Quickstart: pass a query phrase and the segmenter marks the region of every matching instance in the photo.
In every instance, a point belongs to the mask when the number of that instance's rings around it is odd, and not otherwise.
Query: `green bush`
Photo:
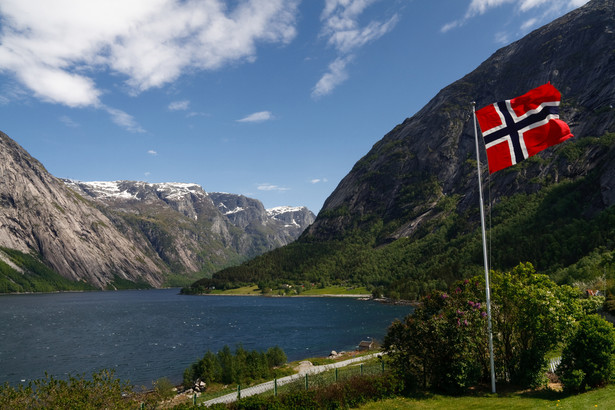
[[[174,387],[175,387],[169,379],[165,377],[155,380],[154,386],[154,390],[159,397],[163,400],[169,399],[175,395]]]
[[[566,391],[573,392],[582,392],[589,388],[596,387],[608,383],[614,373],[615,367],[614,355],[615,351],[615,330],[612,324],[597,315],[589,315],[579,322],[577,330],[567,343],[562,354],[562,359],[558,369],[558,373]]]
[[[0,387],[0,409],[33,409],[38,408],[61,409],[99,409],[103,408],[124,409],[135,409],[140,403],[139,397],[134,395],[128,382],[124,382],[114,378],[114,372],[105,370],[94,374],[91,379],[87,379],[82,376],[78,377],[69,376],[68,380],[57,379],[47,374],[46,377],[15,388],[6,384]]]
[[[487,344],[487,327],[484,278],[477,277],[456,283],[446,292],[434,291],[422,299],[421,304],[412,315],[391,325],[384,341],[384,348],[395,372],[404,382],[406,389],[410,390],[419,387],[457,394],[465,392],[471,387],[490,378],[489,354]],[[568,336],[574,323],[590,312],[595,312],[602,300],[580,299],[581,292],[567,285],[558,286],[545,275],[535,274],[532,264],[521,264],[508,273],[491,272],[492,317],[495,367],[498,380],[507,380],[521,387],[534,387],[543,383],[546,364],[545,355]]]

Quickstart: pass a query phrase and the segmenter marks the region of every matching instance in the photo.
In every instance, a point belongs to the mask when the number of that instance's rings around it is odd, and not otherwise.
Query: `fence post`
[[[143,410],[145,409],[145,403],[142,402],[140,406],[140,409]]]
[[[278,392],[277,379],[276,377],[274,380],[274,396],[278,397],[277,396]]]
[[[381,364],[382,374],[384,374],[385,370],[385,365],[384,360],[381,360]]]
[[[197,406],[196,405],[197,401],[197,395],[195,392],[193,395],[193,405]]]
[[[338,382],[338,368],[335,368],[335,382]]]
[[[305,389],[308,390],[309,388],[308,375],[306,372],[305,377]]]
[[[237,388],[237,395],[239,401],[241,398],[241,387],[238,383]]]
[[[360,373],[362,377],[363,375],[363,363],[361,363],[360,366]]]

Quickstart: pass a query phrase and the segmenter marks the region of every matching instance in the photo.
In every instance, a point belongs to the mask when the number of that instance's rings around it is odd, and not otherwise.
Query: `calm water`
[[[104,369],[114,369],[116,376],[137,386],[151,387],[151,381],[165,377],[179,383],[184,369],[210,349],[215,353],[226,344],[233,348],[240,342],[248,350],[263,350],[276,345],[281,347],[291,361],[313,356],[326,356],[333,350],[353,350],[361,340],[371,337],[381,341],[390,323],[397,318],[402,318],[413,309],[408,306],[395,306],[344,298],[283,298],[212,296],[180,296],[177,289],[161,290],[0,296],[0,383],[8,382],[12,384],[44,377],[44,371],[61,378],[69,374],[90,376],[92,372]]]

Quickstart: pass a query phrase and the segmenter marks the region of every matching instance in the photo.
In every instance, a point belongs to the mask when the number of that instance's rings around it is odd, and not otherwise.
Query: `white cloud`
[[[539,20],[537,18],[533,18],[533,17],[525,21],[521,26],[521,30],[523,31],[527,31],[534,27],[538,24]]]
[[[346,67],[351,60],[351,55],[344,58],[338,58],[329,65],[328,70],[320,79],[314,87],[312,93],[312,98],[320,97],[330,93],[340,84],[347,80],[348,74]]]
[[[155,156],[158,154],[157,151],[153,150],[149,150],[146,152],[150,155]]]
[[[261,122],[273,119],[274,118],[273,114],[269,111],[260,111],[262,112],[257,112],[235,121],[240,122]]]
[[[58,119],[67,126],[71,128],[75,128],[79,127],[79,124],[74,121],[69,117],[65,115],[62,116]]]
[[[509,33],[503,32],[499,32],[495,34],[495,42],[498,44],[503,44],[501,45],[507,44],[510,42],[509,37]]]
[[[187,118],[196,117],[210,117],[211,115],[212,114],[201,112],[196,112],[192,111],[187,114],[186,115]]]
[[[221,0],[55,0],[51,6],[49,0],[2,0],[0,11],[2,26],[0,34],[0,70],[13,73],[16,79],[41,100],[76,107],[93,106],[101,109],[102,92],[92,73],[100,71],[123,75],[126,83],[134,94],[170,83],[187,71],[216,69],[233,62],[255,61],[257,43],[289,43],[296,35],[295,22],[298,0],[240,0],[232,8]]]
[[[321,178],[323,179],[317,178],[310,180],[310,183],[315,184],[322,183],[320,182],[324,183],[328,182],[328,179],[326,178]]]
[[[258,190],[263,191],[287,191],[291,189],[289,188],[281,187],[279,186],[267,183],[263,183],[265,184],[259,184],[257,187]]]
[[[531,11],[536,15],[528,19],[520,26],[521,31],[526,31],[535,26],[543,23],[547,20],[557,17],[568,11],[586,4],[589,0],[471,0],[465,15],[459,19],[448,23],[441,27],[441,32],[445,33],[451,30],[464,25],[472,18],[485,13],[494,8],[510,3],[514,5],[514,12],[521,13]]]
[[[176,101],[172,102],[168,105],[168,109],[171,111],[175,111],[186,110],[189,108],[190,101],[186,100],[181,100],[183,101]]]
[[[354,53],[363,46],[378,39],[393,29],[399,19],[397,13],[385,21],[372,21],[363,27],[359,26],[359,17],[367,7],[379,0],[326,0],[324,9],[321,15],[321,20],[323,24],[321,35],[329,38],[327,43],[337,51],[338,56],[329,66],[329,70],[322,76],[313,89],[312,96],[316,98],[331,93],[333,89],[343,82],[348,79],[347,65],[354,57]]]
[[[145,131],[137,122],[134,117],[121,110],[109,107],[104,107],[111,117],[112,121],[119,126],[133,133],[144,133]]]

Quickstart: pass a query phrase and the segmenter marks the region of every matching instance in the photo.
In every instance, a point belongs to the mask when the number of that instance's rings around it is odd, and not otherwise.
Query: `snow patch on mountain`
[[[150,183],[139,181],[81,181],[65,179],[64,182],[71,188],[84,191],[89,195],[97,199],[104,200],[142,200],[139,194],[142,190],[155,191],[169,200],[175,201],[179,201],[191,195],[200,196],[207,196],[207,194],[200,185],[193,183],[180,183],[176,182],[164,183]]]
[[[275,217],[278,215],[291,212],[299,212],[305,209],[305,207],[298,207],[284,206],[281,206],[272,208],[266,210],[268,215],[271,217]]]
[[[126,190],[120,189],[119,182],[121,181],[92,181],[86,182],[71,180],[67,185],[85,190],[87,189],[88,193],[97,198],[104,199],[138,200],[138,199],[135,193],[131,193]]]

